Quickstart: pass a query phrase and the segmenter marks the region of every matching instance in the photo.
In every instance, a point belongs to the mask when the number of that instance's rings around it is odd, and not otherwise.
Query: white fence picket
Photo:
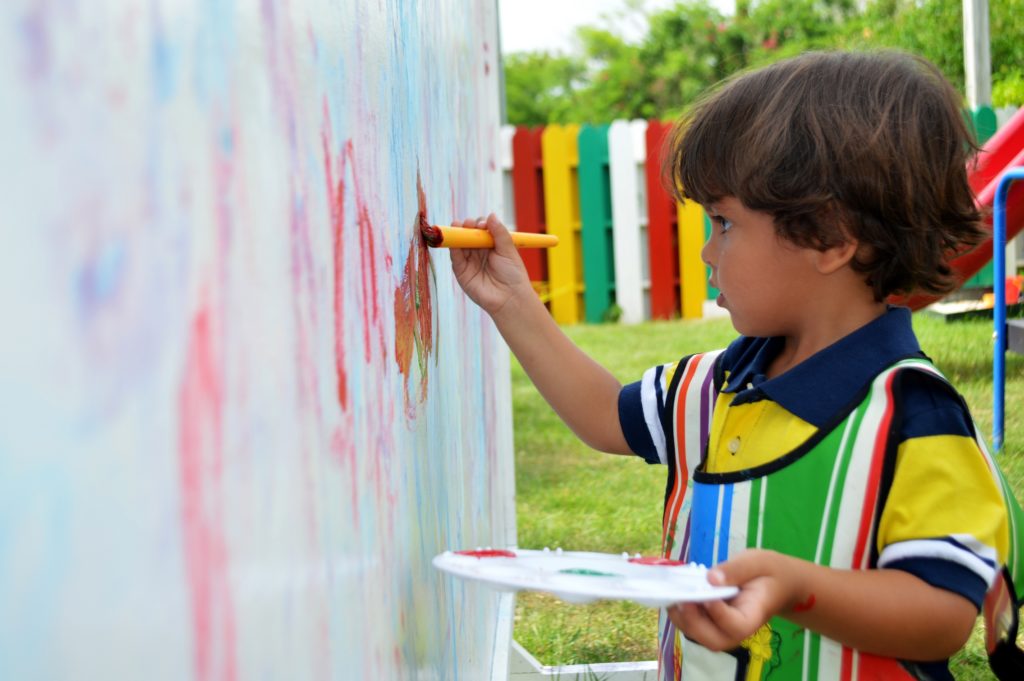
[[[645,314],[643,274],[644,269],[641,226],[646,220],[646,209],[641,214],[641,206],[646,207],[646,201],[640,202],[637,198],[644,189],[644,183],[637,180],[643,175],[637,172],[638,162],[642,170],[646,154],[644,138],[645,121],[628,122],[619,120],[612,123],[609,129],[609,156],[615,268],[616,301],[622,311],[621,321],[629,324],[641,322],[650,315]]]

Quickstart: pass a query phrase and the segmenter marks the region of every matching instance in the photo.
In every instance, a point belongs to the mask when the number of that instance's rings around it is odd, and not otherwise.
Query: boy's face
[[[814,250],[800,247],[779,237],[776,232],[774,220],[770,214],[746,208],[738,199],[728,196],[705,208],[712,220],[711,236],[702,251],[702,259],[712,268],[710,283],[721,291],[717,303],[728,310],[737,331],[746,336],[789,336],[800,330],[801,308],[805,307],[808,298],[814,296],[814,287],[819,275],[814,263]]]

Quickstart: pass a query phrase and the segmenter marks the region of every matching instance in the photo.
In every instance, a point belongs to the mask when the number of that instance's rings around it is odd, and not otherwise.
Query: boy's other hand
[[[524,265],[507,229],[493,213],[486,218],[471,219],[463,221],[453,221],[452,225],[458,227],[488,229],[495,243],[494,249],[451,249],[452,270],[460,286],[473,301],[492,316],[501,311],[507,303],[518,295],[535,295]]]
[[[730,585],[739,587],[740,591],[733,599],[700,603],[684,603],[669,608],[668,615],[682,633],[713,651],[727,651],[735,648],[774,616],[790,609],[799,597],[800,589],[794,575],[783,564],[792,559],[772,551],[760,550],[746,550],[731,560],[714,567],[708,573],[708,581],[717,586]]]

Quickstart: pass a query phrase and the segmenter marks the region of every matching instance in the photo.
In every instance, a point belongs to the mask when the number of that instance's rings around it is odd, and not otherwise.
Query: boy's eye
[[[714,215],[713,219],[719,226],[722,232],[728,231],[732,226],[732,222],[723,216],[719,215]]]

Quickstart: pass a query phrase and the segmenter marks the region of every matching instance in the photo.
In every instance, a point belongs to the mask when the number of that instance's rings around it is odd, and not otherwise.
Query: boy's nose
[[[714,239],[713,234],[705,243],[701,251],[700,256],[703,263],[709,266],[713,267],[712,248],[712,243]]]

